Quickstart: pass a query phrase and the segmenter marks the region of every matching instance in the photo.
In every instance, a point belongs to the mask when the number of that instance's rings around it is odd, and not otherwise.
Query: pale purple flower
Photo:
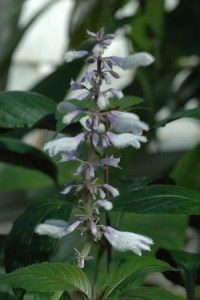
[[[141,121],[137,115],[133,113],[122,112],[114,110],[107,113],[107,116],[115,132],[122,133],[126,133],[130,132],[135,134],[138,135],[142,135],[143,130],[144,131],[147,131],[149,128],[147,124]]]
[[[120,158],[114,158],[113,155],[111,157],[107,157],[103,159],[102,158],[99,162],[101,166],[111,166],[117,168],[119,167]]]
[[[68,125],[77,117],[82,114],[85,109],[80,109],[82,108],[78,109],[77,109],[67,114],[63,117],[62,122],[67,125]]]
[[[91,96],[92,96],[90,91],[86,91],[81,93],[77,96],[78,101],[79,100],[83,100],[89,98]]]
[[[119,251],[131,251],[138,255],[142,255],[142,250],[149,251],[150,251],[150,246],[153,245],[153,240],[150,238],[142,235],[129,232],[118,231],[113,228],[109,226],[105,226],[104,229],[104,235],[108,241],[113,247],[114,248]]]
[[[66,152],[61,153],[61,158],[60,162],[66,162],[74,160],[77,160],[80,155],[77,151],[72,151],[74,152],[64,153]]]
[[[100,92],[98,96],[97,103],[98,106],[100,110],[104,110],[109,105],[108,98],[106,94],[107,93]]]
[[[98,37],[97,34],[88,30],[86,30],[88,36],[93,38],[97,38]]]
[[[123,98],[124,95],[123,94],[121,90],[111,88],[111,89],[108,90],[113,94],[113,95],[119,99],[119,100]]]
[[[66,183],[65,182],[64,189],[61,193],[61,194],[65,194],[65,195],[69,193],[76,185],[73,184],[73,181],[70,181]]]
[[[154,62],[154,58],[151,54],[144,52],[140,52],[135,54],[130,55],[124,59],[122,66],[123,69],[134,69],[140,67],[145,67],[153,63]]]
[[[139,67],[144,67],[149,65],[153,63],[154,62],[154,58],[151,54],[144,52],[140,52],[138,53],[132,54],[126,57],[111,56],[110,58],[112,62],[116,65],[120,66],[123,69],[135,69]]]
[[[137,149],[140,148],[140,143],[143,142],[147,142],[147,141],[146,137],[129,133],[116,134],[109,132],[106,133],[106,134],[110,141],[113,146],[119,148],[124,148],[130,146],[131,146]]]
[[[107,211],[110,211],[113,207],[113,206],[112,202],[104,199],[101,199],[97,201],[98,205],[102,207]]]
[[[86,89],[86,86],[81,83],[76,82],[73,80],[71,80],[70,85],[70,89],[73,90]]]
[[[49,151],[49,155],[52,156],[54,156],[61,152],[69,152],[76,151],[76,150],[81,142],[83,142],[85,134],[84,133],[80,133],[80,134],[74,137],[65,137],[51,141],[46,144],[45,143],[44,149],[45,151]]]
[[[117,189],[112,186],[108,184],[103,184],[103,187],[114,197],[115,197],[119,196],[119,192],[118,189]]]
[[[34,231],[38,234],[41,235],[48,235],[55,238],[61,238],[67,235],[75,230],[82,222],[80,219],[76,219],[69,222],[66,222],[62,220],[52,219],[48,219],[50,220],[46,220],[45,222],[38,225],[36,227]]]
[[[75,59],[83,57],[89,54],[89,52],[87,51],[82,50],[80,51],[69,51],[65,53],[64,58],[66,62],[70,62],[74,60]]]

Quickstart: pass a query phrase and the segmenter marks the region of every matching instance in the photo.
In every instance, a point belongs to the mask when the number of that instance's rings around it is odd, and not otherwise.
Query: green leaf
[[[39,94],[31,92],[11,91],[7,92],[0,92],[0,127],[6,128],[25,127],[29,128],[34,126],[38,122],[45,118],[49,117],[55,113],[56,107],[56,103],[51,99]]]
[[[25,168],[36,169],[49,176],[56,182],[57,180],[57,169],[55,165],[45,153],[32,146],[26,144],[18,140],[17,140],[10,138],[0,138],[0,161],[1,161],[25,167]]]
[[[132,283],[135,279],[142,278],[146,275],[151,272],[162,272],[168,270],[172,269],[171,268],[168,264],[154,258],[133,256],[133,257],[128,259],[123,263],[120,264],[119,267],[110,274],[105,278],[104,288],[102,293],[103,295],[103,299],[113,299],[112,297],[118,292],[122,291],[127,285],[130,281]]]
[[[161,300],[165,299],[172,300],[182,300],[184,299],[167,291],[163,289],[147,287],[148,288],[140,288],[133,290],[130,292],[124,293],[124,297],[125,295],[127,300],[131,299],[140,300]]]
[[[193,108],[195,109],[182,110],[178,111],[175,113],[174,113],[167,118],[163,120],[157,121],[154,127],[153,128],[163,127],[168,123],[181,118],[194,118],[198,120],[200,120],[200,108]]]
[[[187,299],[189,300],[193,300],[194,299],[195,291],[195,285],[197,277],[198,272],[200,269],[200,254],[196,254],[188,253],[183,251],[175,250],[171,250],[167,249],[178,268],[181,270],[185,283],[187,295]]]
[[[53,263],[44,262],[44,263],[32,265],[25,267],[19,269],[9,274],[2,275],[0,278],[0,283],[8,284],[15,288],[22,288],[28,291],[33,292],[45,292],[68,291],[79,291],[86,295],[88,299],[91,299],[91,288],[89,280],[87,276],[83,271],[78,268],[74,266],[69,265],[65,263]]]
[[[44,200],[41,202],[35,203],[28,207],[22,215],[15,221],[12,229],[8,236],[4,251],[5,259],[5,263],[6,271],[9,272],[13,270],[22,266],[47,260],[53,255],[55,251],[59,241],[48,236],[40,236],[34,233],[35,227],[40,223],[48,219],[59,219],[68,220],[72,208],[71,204],[65,201],[56,199],[57,200]]]
[[[200,145],[197,146],[197,147],[183,155],[174,168],[171,173],[171,177],[174,178],[177,184],[188,188],[191,188],[200,190],[200,171],[199,173],[200,167],[200,158],[199,160],[200,154]],[[190,174],[190,176],[187,175]]]
[[[131,185],[127,192],[122,192],[120,196],[116,198],[114,208],[115,210],[120,211],[133,212],[143,214],[151,213],[170,214],[200,214],[200,192],[193,190],[188,189],[177,186],[163,185],[152,185],[136,190],[131,188]]]

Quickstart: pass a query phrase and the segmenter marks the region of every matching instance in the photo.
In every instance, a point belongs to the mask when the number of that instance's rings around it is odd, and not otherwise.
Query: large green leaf
[[[19,269],[9,274],[3,275],[0,278],[0,283],[8,284],[16,288],[22,288],[32,292],[45,292],[68,291],[79,291],[86,295],[88,299],[91,299],[91,288],[89,280],[87,276],[83,271],[78,268],[74,266],[68,265],[65,263],[52,263],[44,262],[44,263],[32,265],[25,267]]]
[[[167,291],[163,289],[157,288],[147,287],[145,288],[140,288],[133,290],[130,292],[124,293],[124,296],[126,296],[126,299],[129,300],[133,299],[138,300],[162,300],[166,299],[171,300],[182,300],[184,299]]]
[[[29,128],[34,126],[38,122],[45,118],[50,117],[55,113],[56,107],[56,103],[51,99],[39,94],[31,92],[13,91],[7,92],[0,92],[0,127],[6,128],[25,127]]]
[[[182,110],[178,111],[175,113],[174,113],[167,118],[163,120],[157,121],[154,127],[155,128],[162,127],[166,125],[168,123],[175,120],[182,118],[194,118],[198,120],[200,120],[200,108],[193,108],[195,109]]]
[[[114,209],[120,211],[133,212],[143,214],[151,213],[170,214],[200,214],[200,192],[193,190],[188,189],[177,186],[163,185],[152,185],[136,190],[130,187],[126,192],[122,192],[120,196],[115,199]]]
[[[49,176],[55,181],[57,181],[57,169],[55,165],[45,153],[32,146],[26,144],[18,140],[17,140],[10,138],[0,138],[0,161],[9,163],[25,167],[26,168],[35,169],[40,171]]]
[[[199,160],[200,154],[200,145],[197,146],[197,147],[183,155],[174,168],[171,173],[171,177],[174,178],[177,184],[188,188],[198,189],[199,191],[200,187],[200,158]],[[190,174],[190,176],[187,175]]]
[[[128,259],[124,262],[120,264],[118,268],[111,273],[105,278],[103,292],[102,290],[103,299],[108,299],[106,298],[113,299],[112,296],[121,291],[126,287],[128,283],[132,283],[135,279],[142,278],[146,275],[151,272],[161,272],[172,269],[171,268],[168,264],[167,264],[162,261],[158,260],[154,258],[133,256],[133,257]]]
[[[67,220],[71,212],[71,206],[68,202],[61,200],[45,200],[36,203],[27,208],[23,214],[15,221],[12,229],[8,237],[4,252],[5,258],[5,266],[7,271],[9,272],[13,270],[22,266],[47,260],[52,256],[55,251],[58,241],[48,236],[40,236],[34,233],[35,227],[40,223],[48,219],[60,219]]]

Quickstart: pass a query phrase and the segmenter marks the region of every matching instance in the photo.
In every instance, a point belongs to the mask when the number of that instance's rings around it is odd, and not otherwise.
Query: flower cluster
[[[76,99],[81,101],[82,105],[75,106],[68,101],[61,102],[58,106],[58,110],[64,114],[63,119],[63,123],[68,125],[78,118],[83,131],[74,137],[65,136],[49,142],[44,146],[44,150],[48,151],[50,156],[61,155],[61,162],[78,161],[79,165],[75,173],[78,179],[74,181],[67,182],[64,187],[62,194],[67,194],[71,192],[79,195],[78,207],[84,212],[69,223],[61,220],[47,220],[35,228],[35,232],[41,235],[49,235],[56,238],[61,238],[78,228],[81,234],[89,236],[89,240],[93,239],[97,241],[105,238],[112,246],[120,251],[132,251],[137,254],[141,255],[142,250],[150,250],[150,246],[154,242],[149,238],[138,234],[127,232],[120,232],[109,226],[99,224],[99,215],[101,210],[110,211],[113,207],[112,199],[120,195],[117,188],[113,187],[109,183],[98,178],[98,174],[109,167],[119,168],[120,159],[113,156],[103,158],[99,158],[96,153],[102,152],[106,148],[112,146],[118,148],[123,148],[131,146],[137,149],[148,140],[142,133],[148,130],[148,125],[141,121],[136,114],[109,109],[109,98],[115,96],[119,101],[123,101],[123,94],[121,90],[110,87],[113,78],[121,78],[115,69],[131,69],[143,66],[147,66],[153,62],[154,58],[148,53],[140,53],[132,54],[125,58],[116,56],[105,57],[104,53],[105,49],[109,46],[114,38],[114,34],[105,34],[103,30],[97,33],[87,31],[88,37],[97,43],[91,52],[85,51],[70,51],[65,54],[65,60],[69,62],[76,58],[85,57],[86,66],[95,65],[92,71],[88,68],[82,77],[79,82],[72,80],[70,85],[72,90],[80,91]],[[84,261],[88,259],[89,250],[80,252],[76,250],[77,260],[79,267],[84,267]],[[84,158],[78,150],[82,144],[86,144],[88,148],[88,153]],[[90,108],[86,104],[88,99],[92,100],[94,105]],[[102,90],[102,83],[106,84],[108,88]]]

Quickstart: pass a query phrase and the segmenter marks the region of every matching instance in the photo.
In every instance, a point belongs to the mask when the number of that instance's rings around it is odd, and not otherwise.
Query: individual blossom
[[[143,131],[148,131],[149,129],[148,125],[145,123],[141,121],[140,122],[139,116],[133,113],[124,112],[113,110],[107,113],[107,117],[115,132],[120,133],[133,133],[136,135],[142,135]]]
[[[103,184],[103,186],[107,192],[108,191],[113,197],[115,197],[119,196],[119,192],[118,189],[115,188],[108,184]]]
[[[110,57],[110,60],[116,65],[122,68],[123,69],[135,69],[139,67],[145,67],[153,63],[154,62],[154,58],[151,54],[144,52],[140,52],[138,53],[132,54],[127,57],[123,58],[123,57],[114,56]]]
[[[120,148],[124,148],[130,146],[135,147],[133,148],[139,149],[140,147],[140,143],[143,142],[143,143],[147,142],[147,141],[146,137],[129,133],[115,134],[111,132],[107,132],[106,134],[109,140],[114,147]]]
[[[113,207],[113,206],[112,202],[105,199],[101,199],[97,201],[98,205],[102,207],[107,211],[110,211]]]
[[[55,238],[61,238],[75,230],[82,222],[82,220],[78,219],[70,221],[71,222],[66,222],[62,220],[52,219],[50,219],[36,226],[35,230],[35,234],[36,233],[40,235],[48,235]]]
[[[87,51],[82,50],[80,51],[69,51],[65,53],[64,58],[66,62],[70,62],[74,60],[75,59],[83,57],[89,54],[89,52]]]
[[[141,255],[143,250],[146,251],[150,251],[151,244],[152,246],[154,241],[150,238],[139,234],[136,234],[131,232],[127,232],[119,231],[109,226],[104,226],[103,233],[106,238],[108,241],[113,247],[114,248],[119,251],[131,251],[138,255]]]
[[[69,113],[68,113],[63,117],[62,122],[67,125],[69,125],[74,119],[82,114],[85,109],[84,108],[81,108],[77,109]]]
[[[80,133],[80,134],[74,137],[63,137],[59,139],[56,139],[45,144],[44,149],[46,151],[48,151],[50,156],[54,156],[62,152],[67,152],[76,151],[76,150],[81,142],[83,142],[85,134],[84,133]]]

